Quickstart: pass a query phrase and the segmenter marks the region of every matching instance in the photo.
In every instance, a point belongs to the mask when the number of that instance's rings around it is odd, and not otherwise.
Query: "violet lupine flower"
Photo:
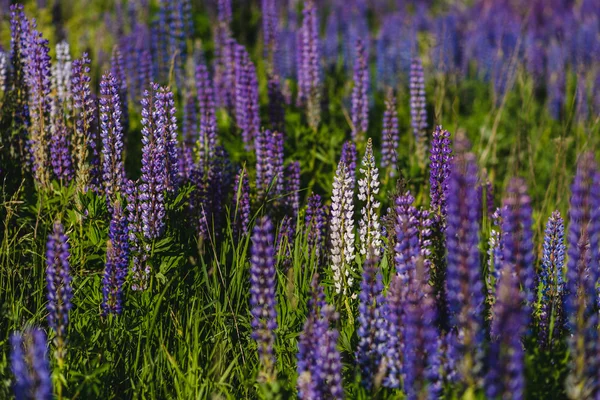
[[[382,152],[381,163],[381,168],[389,172],[389,176],[392,177],[396,176],[397,170],[397,150],[399,142],[399,134],[396,99],[391,88],[386,94],[385,110],[383,120],[382,143],[381,154]]]
[[[165,186],[168,192],[175,192],[179,185],[179,148],[177,120],[174,97],[170,89],[162,87],[157,95],[157,102],[163,105],[165,113],[165,125],[163,130],[165,151],[165,163],[166,175]]]
[[[265,55],[270,65],[271,69],[274,69],[274,59],[277,49],[277,40],[278,18],[276,0],[261,0],[262,21],[263,35],[263,41],[265,49]]]
[[[369,81],[368,58],[363,42],[360,39],[356,41],[356,48],[357,58],[354,63],[354,86],[352,92],[352,139],[355,141],[359,140],[359,136],[367,132],[368,124],[369,100],[368,101]]]
[[[250,189],[247,170],[241,168],[235,178],[233,189],[234,189],[232,211],[233,209],[232,222],[235,236],[239,238],[247,233],[250,220]]]
[[[200,117],[198,145],[199,147],[199,161],[202,172],[207,167],[210,161],[214,156],[214,150],[217,144],[215,105],[214,91],[213,84],[210,78],[207,66],[201,62],[196,68],[195,74],[198,105],[198,113]]]
[[[130,251],[130,255],[132,259],[132,282],[131,289],[135,291],[142,291],[147,289],[150,272],[150,267],[146,262],[148,257],[142,244],[140,239],[143,234],[142,217],[143,210],[142,209],[141,195],[140,190],[141,186],[138,181],[134,182],[130,180],[126,180],[125,185],[125,193],[127,200],[127,210],[128,232]]]
[[[48,135],[50,126],[49,119],[51,111],[51,71],[48,40],[44,39],[41,33],[35,29],[35,22],[31,25],[32,29],[27,40],[27,44],[25,56],[25,78],[28,89],[29,99],[28,103],[31,122],[29,129],[30,133],[31,147],[34,174],[37,184],[43,187],[47,187],[49,183],[48,148]]]
[[[321,363],[321,376],[318,381],[322,382],[325,386],[321,389],[325,398],[340,399],[344,399],[344,392],[342,384],[342,365],[340,352],[337,348],[339,333],[336,328],[331,328],[331,325],[335,326],[339,317],[333,306],[329,305],[325,305],[321,310],[321,317],[324,321],[325,326],[329,328],[318,340],[318,358],[317,363]]]
[[[356,173],[357,153],[356,144],[351,141],[345,141],[342,147],[341,156],[340,161],[346,165],[348,175],[351,180],[351,185],[353,190],[355,184],[356,178],[355,179]]]
[[[129,245],[128,222],[123,210],[121,203],[117,201],[113,206],[113,213],[110,224],[105,268],[103,280],[103,298],[102,307],[104,315],[110,314],[117,315],[122,313],[122,294],[123,286],[127,273],[129,262]]]
[[[379,174],[373,153],[372,141],[369,137],[360,172],[364,177],[358,180],[358,188],[359,190],[358,199],[364,203],[361,212],[361,219],[359,223],[360,253],[365,256],[369,250],[374,258],[380,258],[382,246],[381,233],[381,226],[378,215],[378,210],[380,203],[375,197],[379,192]]]
[[[34,328],[23,331],[23,333],[15,332],[11,335],[10,342],[12,347],[10,356],[11,364],[11,369],[15,379],[13,390],[16,400],[26,400],[30,399],[43,400],[50,400],[53,398],[52,393],[52,386],[49,361],[47,354],[47,340],[44,331],[38,328]]]
[[[525,367],[524,350],[521,339],[527,328],[529,316],[524,307],[525,295],[519,290],[519,276],[516,264],[507,261],[502,270],[496,296],[496,301],[493,307],[492,336],[492,342],[490,347],[488,364],[490,368],[485,378],[485,393],[490,398],[502,398],[523,399],[525,386]]]
[[[441,391],[439,333],[435,325],[437,314],[434,295],[429,282],[429,271],[420,258],[415,264],[415,268],[410,275],[405,301],[403,303],[403,337],[404,341],[403,364],[404,389],[408,399],[428,398],[433,399],[439,398]]]
[[[275,340],[274,331],[277,327],[276,298],[276,289],[277,279],[275,265],[275,251],[273,245],[273,225],[267,216],[260,219],[253,231],[252,239],[250,276],[251,290],[250,302],[252,317],[252,337],[257,343],[262,373],[271,376],[275,373],[275,358],[273,347]]]
[[[545,231],[542,261],[540,275],[540,283],[542,287],[542,293],[539,318],[538,323],[538,335],[540,343],[542,347],[552,347],[555,342],[560,340],[565,320],[564,307],[565,282],[564,277],[565,246],[564,241],[564,223],[559,211],[554,211],[548,220]],[[552,331],[550,330],[551,324],[551,320],[555,320]]]
[[[373,386],[375,376],[378,372],[381,360],[380,347],[385,345],[385,337],[379,334],[381,327],[385,324],[384,317],[382,312],[385,301],[383,294],[383,285],[381,275],[377,267],[377,260],[371,252],[367,257],[364,267],[363,278],[361,286],[357,333],[359,340],[356,356],[363,383],[368,390]]]
[[[166,166],[166,154],[165,131],[167,123],[165,105],[158,96],[159,85],[154,83],[145,92],[142,101],[142,134],[143,138],[141,180],[139,200],[141,204],[142,216],[142,230],[146,239],[153,240],[161,236],[165,228],[165,205],[164,192],[166,188],[167,175]]]
[[[183,80],[183,67],[186,63],[187,55],[186,36],[184,17],[182,14],[181,1],[169,0],[165,0],[168,25],[168,39],[169,57],[173,65],[176,81],[179,86]]]
[[[63,111],[57,97],[52,102],[51,116],[50,119],[51,124],[50,129],[50,144],[49,148],[50,156],[50,163],[52,167],[53,176],[58,179],[69,183],[73,177],[72,161],[69,146],[69,131],[67,128]]]
[[[384,387],[393,388],[398,388],[400,385],[403,362],[402,358],[404,346],[402,316],[403,310],[403,297],[404,295],[402,279],[398,274],[393,274],[391,278],[390,284],[387,296],[383,304],[382,311],[384,322],[380,328],[378,334],[386,345],[380,347],[379,351],[381,355],[381,367],[385,374],[382,382]]]
[[[22,4],[14,4],[10,6],[10,20],[11,44],[10,55],[8,59],[12,65],[12,70],[10,75],[9,88],[15,95],[15,105],[16,103],[15,118],[17,123],[23,125],[29,121],[29,111],[27,103],[29,98],[27,91],[26,74],[27,41],[30,35],[30,24],[24,13]],[[23,161],[25,155],[21,154]]]
[[[598,365],[598,336],[597,325],[598,321],[597,286],[599,274],[598,270],[600,227],[600,219],[598,213],[600,206],[600,177],[593,153],[588,151],[582,155],[577,166],[577,171],[572,184],[569,215],[568,254],[565,311],[567,318],[567,327],[571,334],[568,341],[571,356],[570,371],[567,381],[567,394],[572,398],[582,398],[596,390]]]
[[[438,125],[434,130],[431,143],[430,156],[430,198],[431,200],[430,207],[436,218],[444,225],[447,214],[447,203],[448,181],[451,169],[452,155],[450,133]]]
[[[113,49],[111,60],[111,74],[116,79],[120,101],[122,105],[121,110],[121,125],[123,128],[124,132],[128,132],[129,128],[128,93],[128,89],[126,73],[122,54],[117,45]]]
[[[281,88],[280,80],[278,76],[273,74],[269,74],[267,86],[269,103],[269,116],[272,129],[283,133],[285,132],[285,100]]]
[[[289,212],[291,217],[295,221],[298,215],[300,204],[300,164],[297,160],[287,165],[285,172],[285,207]]]
[[[353,215],[354,213],[352,180],[349,176],[345,162],[340,161],[334,178],[332,194],[330,235],[331,247],[331,258],[334,284],[336,293],[345,295],[348,288],[352,288],[353,278],[350,272],[351,264],[355,257],[354,250],[354,230]]]
[[[312,129],[316,130],[320,122],[321,73],[320,68],[320,60],[319,37],[317,13],[317,9],[314,0],[307,0],[304,2],[302,26],[298,32],[298,40],[297,49],[299,57],[297,61],[298,75],[298,89],[299,104],[306,104],[309,125]]]
[[[258,83],[256,74],[256,70],[245,48],[241,45],[237,45],[235,54],[236,58],[235,77],[235,111],[236,121],[238,126],[242,132],[242,138],[246,148],[249,152],[255,146],[254,142],[259,134],[260,125]]]
[[[524,311],[529,318],[534,300],[536,283],[535,274],[532,225],[533,226],[531,203],[524,180],[514,177],[509,183],[504,205],[502,226],[503,258],[502,270],[508,265],[514,266],[514,271],[518,275],[519,283],[524,293]]]
[[[415,264],[420,255],[419,236],[419,211],[413,206],[414,198],[408,191],[405,195],[397,196],[395,200],[395,264],[397,274],[400,276],[403,285],[408,285],[409,279],[415,268]]]
[[[72,66],[69,43],[65,41],[63,41],[56,44],[55,51],[56,49],[56,61],[52,66],[52,82],[53,86],[56,90],[56,94],[58,98],[62,103],[66,103],[69,99],[71,95],[70,89],[71,79],[71,70]]]
[[[447,300],[450,317],[450,325],[458,330],[455,339],[449,345],[454,347],[451,351],[459,356],[457,360],[457,371],[462,382],[470,384],[476,379],[482,365],[482,344],[484,339],[483,322],[484,299],[479,250],[479,230],[478,205],[476,193],[477,167],[475,156],[469,153],[459,155],[454,161],[451,171],[444,181],[447,186],[447,212],[446,239],[447,258],[446,285]]]
[[[57,348],[57,357],[60,363],[64,360],[65,350],[66,332],[69,320],[69,311],[71,307],[72,292],[69,259],[69,245],[61,223],[57,221],[54,224],[52,233],[48,236],[46,254],[47,269],[46,267],[47,294],[48,324],[55,331],[56,335],[55,341]]]
[[[325,208],[319,195],[313,193],[308,199],[308,203],[305,215],[305,221],[306,227],[308,248],[311,253],[314,252],[317,260],[321,260],[321,256],[324,255],[325,249],[325,242],[327,227],[327,217]]]
[[[83,192],[87,191],[90,181],[89,148],[94,154],[95,150],[95,134],[93,130],[96,111],[95,101],[92,96],[90,88],[90,60],[85,52],[81,58],[73,61],[71,79],[71,89],[73,97],[73,106],[76,112],[75,131],[73,141],[74,157],[74,161],[76,172],[76,180],[78,190]]]
[[[122,114],[118,80],[110,73],[103,75],[100,85],[100,97],[99,101],[100,115],[100,135],[102,142],[102,156],[103,184],[106,198],[110,207],[115,203],[117,197],[122,191],[123,181],[125,178],[125,172],[122,157],[124,147],[123,140],[123,131],[121,123]]]
[[[283,135],[277,132],[273,132],[268,130],[259,133],[255,141],[256,157],[256,186],[259,194],[259,198],[263,198],[268,194],[275,196],[282,195],[284,190],[284,170]]]
[[[180,178],[186,181],[190,179],[190,175],[194,164],[194,146],[196,141],[198,124],[197,117],[197,106],[195,97],[188,92],[184,95],[184,100],[182,128],[181,156],[179,160],[178,171],[179,169]]]
[[[426,139],[427,117],[426,108],[425,87],[425,83],[421,58],[417,57],[411,61],[410,78],[410,98],[411,124],[417,146],[417,151],[421,161],[425,155],[426,149]]]

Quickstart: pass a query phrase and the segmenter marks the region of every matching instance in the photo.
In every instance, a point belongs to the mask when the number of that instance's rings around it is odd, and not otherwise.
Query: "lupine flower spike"
[[[354,64],[354,86],[352,92],[352,123],[353,127],[352,132],[352,138],[355,142],[361,139],[358,137],[367,133],[368,123],[369,99],[368,101],[369,82],[368,55],[362,40],[359,39],[356,44],[356,49],[357,59]]]
[[[396,176],[397,170],[397,150],[399,142],[399,133],[397,112],[396,105],[396,99],[391,88],[389,89],[386,96],[385,111],[383,121],[382,142],[381,151],[382,155],[381,162],[381,168],[388,172],[389,176],[392,177]]]
[[[448,181],[450,173],[452,158],[452,153],[450,137],[450,133],[440,126],[436,126],[432,137],[430,153],[430,198],[431,200],[430,207],[435,217],[443,227],[447,215],[448,187]]]
[[[33,328],[20,333],[16,332],[11,336],[10,341],[12,347],[10,359],[12,372],[14,376],[14,395],[17,400],[26,400],[30,399],[43,400],[49,400],[53,398],[52,393],[52,384],[50,374],[50,367],[47,355],[47,342],[45,333],[41,329]]]
[[[417,154],[420,163],[424,162],[425,153],[427,149],[426,136],[427,120],[425,90],[425,85],[422,62],[418,57],[412,60],[410,72],[410,99],[411,123],[416,144]]]
[[[382,243],[381,238],[381,227],[377,213],[380,205],[375,196],[379,193],[379,177],[373,153],[372,142],[370,137],[367,142],[367,146],[360,171],[364,178],[358,180],[358,186],[359,192],[358,197],[364,204],[361,212],[362,216],[359,222],[360,253],[366,256],[368,251],[372,251],[374,257],[379,258],[381,254]]]
[[[111,314],[119,315],[122,311],[122,301],[123,285],[127,274],[129,262],[129,246],[128,223],[121,204],[118,200],[113,207],[113,213],[109,230],[109,240],[107,245],[107,249],[105,269],[103,280],[103,296],[102,309],[104,315]]]
[[[72,292],[69,259],[70,255],[69,250],[69,245],[61,223],[56,221],[53,227],[53,231],[48,237],[47,243],[46,258],[47,266],[46,271],[48,308],[48,323],[55,333],[56,357],[61,367],[65,359],[66,347],[67,331],[69,320],[69,311],[71,307]]]

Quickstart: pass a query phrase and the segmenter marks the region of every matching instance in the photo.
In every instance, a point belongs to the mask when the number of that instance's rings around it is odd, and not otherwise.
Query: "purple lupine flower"
[[[532,225],[533,226],[531,203],[524,180],[517,178],[513,178],[508,185],[504,205],[502,227],[503,257],[502,270],[508,265],[514,266],[514,270],[518,277],[519,283],[524,293],[524,311],[529,318],[534,300],[536,283],[535,274]]]
[[[456,368],[460,374],[467,374],[459,377],[464,382],[470,382],[473,374],[477,374],[481,367],[482,355],[481,350],[484,338],[483,317],[484,299],[479,250],[479,226],[477,196],[476,195],[477,167],[475,156],[469,152],[459,156],[453,161],[451,173],[443,180],[447,187],[447,213],[446,240],[447,257],[446,286],[447,300],[450,317],[450,325],[458,330],[455,339],[449,345],[454,347],[451,352],[460,356],[455,361],[460,365]]]
[[[429,271],[420,258],[415,264],[415,268],[411,274],[403,307],[403,335],[404,343],[403,366],[404,388],[408,399],[428,398],[433,399],[439,398],[441,390],[440,373],[439,369],[440,365],[439,333],[435,325],[437,312],[435,302],[435,297],[429,282]]]
[[[217,143],[215,105],[214,90],[212,80],[211,82],[208,70],[205,64],[201,63],[196,67],[195,73],[198,107],[200,119],[199,130],[199,141],[200,153],[199,162],[202,170],[207,167],[210,161],[214,156],[214,150]]]
[[[346,165],[348,175],[351,180],[352,189],[354,187],[356,179],[356,173],[357,153],[356,144],[351,141],[347,141],[343,144],[342,148],[340,161]]]
[[[137,74],[136,79],[138,83],[138,89],[136,98],[140,100],[143,95],[144,88],[150,86],[157,74],[153,69],[152,59],[152,55],[150,51],[146,49],[141,49],[137,52],[139,53],[138,59],[139,61],[139,65],[136,69]]]
[[[123,210],[121,203],[117,201],[113,206],[113,213],[110,224],[105,268],[103,280],[103,298],[102,307],[104,315],[111,314],[117,315],[122,313],[122,296],[123,284],[126,277],[129,263],[129,245],[128,222]]]
[[[599,259],[600,219],[598,214],[600,207],[600,176],[592,151],[582,154],[577,166],[577,171],[572,184],[569,214],[568,253],[565,311],[567,318],[567,326],[570,332],[568,343],[570,351],[570,371],[567,381],[567,393],[571,398],[586,397],[585,393],[594,393],[597,383],[598,359],[598,341],[597,284],[599,275],[598,268]]]
[[[162,132],[164,136],[165,156],[166,179],[165,184],[167,191],[172,192],[176,191],[179,185],[179,172],[178,168],[179,164],[179,148],[177,120],[174,97],[170,89],[163,87],[158,93],[156,98],[158,103],[162,103],[165,111],[165,125]]]
[[[33,328],[24,331],[23,333],[15,332],[11,335],[10,342],[12,347],[10,355],[11,369],[15,379],[13,390],[16,400],[26,400],[30,399],[43,400],[49,400],[53,398],[52,393],[52,385],[49,362],[47,354],[47,340],[44,331],[38,328]]]
[[[53,232],[48,236],[46,254],[47,269],[46,267],[47,294],[48,324],[55,331],[56,335],[55,341],[57,348],[57,356],[60,363],[64,359],[65,351],[66,332],[69,320],[69,311],[71,307],[72,292],[69,259],[69,245],[61,223],[56,221],[53,227]]]
[[[168,39],[169,57],[173,65],[176,81],[178,85],[182,83],[183,79],[183,67],[185,66],[187,57],[187,50],[186,41],[187,35],[185,27],[184,17],[182,13],[182,1],[166,0],[165,3],[167,15],[168,29]]]
[[[285,132],[285,100],[281,88],[280,80],[278,76],[273,74],[269,74],[267,86],[269,103],[269,116],[272,130],[281,132]]]
[[[360,39],[356,41],[356,48],[357,58],[354,63],[354,86],[352,92],[352,137],[353,141],[359,140],[359,136],[367,132],[368,124],[369,100],[368,101],[369,81],[368,58],[363,42]]]
[[[389,176],[392,177],[396,176],[397,170],[397,150],[399,142],[399,136],[398,121],[396,103],[396,99],[393,93],[393,90],[389,89],[386,96],[385,109],[383,120],[382,143],[381,151],[382,155],[381,160],[381,168],[389,172]]]
[[[11,90],[15,95],[15,118],[17,122],[23,125],[29,121],[28,98],[26,79],[26,73],[27,41],[30,35],[30,24],[23,11],[24,8],[22,4],[14,4],[10,6],[10,23],[11,39],[10,60],[12,67],[8,90]],[[21,156],[24,161],[24,153],[21,149]],[[22,147],[25,147],[23,142]]]
[[[245,48],[241,45],[237,45],[235,54],[236,58],[235,77],[235,109],[236,121],[238,126],[242,132],[242,136],[245,146],[248,151],[255,147],[254,142],[259,134],[260,124],[258,87],[256,70]]]
[[[233,210],[232,223],[236,237],[240,238],[247,233],[250,220],[250,189],[247,170],[241,168],[235,178],[233,189],[234,189],[234,193],[232,209]]]
[[[275,197],[282,195],[284,190],[284,170],[283,135],[277,132],[273,132],[268,130],[259,133],[255,142],[256,156],[257,161],[256,168],[256,185],[260,198],[269,194]]]
[[[417,150],[422,160],[425,155],[427,145],[426,142],[427,114],[426,109],[425,83],[422,63],[420,57],[416,57],[411,61],[410,78],[410,98],[411,124],[417,146]]]
[[[313,193],[308,199],[308,203],[305,215],[305,223],[307,235],[307,240],[309,251],[314,253],[317,260],[320,260],[322,255],[324,255],[327,226],[327,217],[325,208],[319,195]]]
[[[57,97],[52,102],[51,116],[50,121],[51,124],[50,129],[50,161],[52,168],[54,177],[60,180],[71,182],[73,175],[72,160],[69,148],[69,132],[66,125],[64,115]]]
[[[290,213],[293,220],[295,220],[298,215],[300,203],[300,176],[301,170],[299,161],[294,161],[287,165],[285,172],[285,207]]]
[[[103,75],[100,85],[100,97],[99,101],[100,115],[100,135],[102,142],[102,156],[103,184],[106,198],[109,205],[114,204],[118,195],[122,192],[123,181],[125,177],[125,172],[122,157],[124,147],[123,138],[121,103],[119,93],[119,85],[117,80],[110,72]]]
[[[555,119],[558,120],[562,114],[565,100],[565,87],[566,85],[564,51],[556,41],[552,41],[548,49],[548,58],[546,75],[548,80],[547,85],[548,89],[548,107],[550,115]]]
[[[447,203],[448,181],[450,173],[452,158],[452,151],[451,146],[450,133],[438,125],[434,130],[431,143],[430,156],[430,198],[431,200],[430,207],[436,218],[441,222],[442,227],[447,216]]]
[[[69,45],[65,40],[56,44],[55,50],[56,54],[56,61],[52,66],[52,85],[56,90],[56,94],[59,100],[64,104],[69,102],[71,96],[70,87],[71,71],[72,65]]]
[[[122,54],[118,46],[114,46],[111,59],[111,74],[116,79],[121,107],[121,124],[124,132],[128,132],[129,128],[129,118],[128,87],[126,73]]]
[[[48,42],[36,28],[35,21],[31,24],[31,31],[27,40],[25,56],[25,80],[27,85],[29,97],[28,103],[31,122],[29,126],[33,167],[36,183],[42,187],[46,187],[49,183],[48,146],[48,135],[50,126],[51,98],[50,94],[52,89],[50,60]]]
[[[262,372],[268,375],[274,374],[275,362],[275,357],[273,349],[275,338],[274,331],[277,327],[276,296],[276,289],[277,279],[275,265],[273,242],[273,226],[269,218],[265,216],[258,222],[253,231],[252,239],[250,276],[251,290],[250,302],[252,317],[252,337],[257,343],[260,362]]]
[[[400,386],[403,363],[402,357],[404,350],[404,344],[402,324],[403,302],[404,292],[403,287],[406,286],[399,274],[393,274],[386,299],[383,308],[382,313],[385,321],[379,329],[379,335],[384,338],[385,346],[381,346],[379,350],[382,357],[382,364],[385,368],[385,376],[383,380],[383,387],[396,388]]]
[[[142,230],[146,239],[153,240],[161,236],[165,228],[165,202],[164,195],[167,180],[165,131],[167,123],[165,105],[158,96],[159,85],[154,83],[145,92],[142,101],[142,134],[143,138],[141,180],[139,200],[141,204],[142,216]]]
[[[78,190],[83,192],[87,191],[90,181],[89,149],[95,153],[95,142],[94,123],[96,112],[96,106],[90,90],[90,60],[85,52],[80,59],[74,60],[72,66],[71,85],[71,89],[73,97],[73,106],[76,112],[75,131],[73,143],[74,154],[74,161],[76,169],[76,179]]]
[[[217,4],[218,16],[218,21],[223,23],[230,24],[232,20],[232,0],[218,0]]]
[[[361,372],[362,382],[368,390],[373,386],[374,377],[377,373],[381,360],[380,347],[386,345],[379,334],[379,329],[383,323],[382,308],[385,302],[383,295],[383,285],[381,275],[377,267],[377,261],[370,253],[365,261],[363,277],[361,284],[357,334],[359,338],[358,347],[356,353],[357,361]]]
[[[305,0],[303,11],[303,19],[302,26],[298,32],[298,37],[297,51],[299,55],[297,64],[298,72],[298,89],[299,104],[306,104],[309,125],[312,129],[316,130],[320,122],[320,112],[321,82],[319,37],[317,13],[317,9],[314,0]]]
[[[148,256],[140,240],[143,234],[142,217],[142,204],[140,200],[141,195],[140,190],[141,186],[138,181],[134,182],[130,180],[126,180],[125,185],[125,193],[127,201],[127,211],[128,233],[130,249],[130,255],[132,259],[132,282],[131,289],[135,291],[142,291],[147,289],[150,272],[150,266],[146,263]]]
[[[506,261],[502,270],[496,296],[496,301],[493,307],[492,336],[492,342],[490,347],[488,364],[490,367],[485,378],[485,393],[490,398],[502,398],[523,399],[525,384],[525,355],[521,339],[527,328],[528,314],[524,307],[525,295],[519,290],[519,276],[516,264]]]
[[[317,380],[322,383],[321,389],[325,398],[344,399],[344,392],[342,384],[342,365],[340,352],[337,348],[339,333],[337,329],[329,327],[336,324],[339,316],[334,307],[330,305],[324,305],[321,310],[321,317],[325,326],[330,328],[319,338],[317,346],[318,350],[318,357],[316,362],[321,364],[320,369],[321,377]]]
[[[180,156],[178,168],[181,180],[189,180],[194,162],[194,146],[196,141],[198,124],[197,115],[198,114],[196,100],[195,96],[191,95],[189,91],[185,94],[184,101],[182,127],[181,158]]]
[[[276,2],[276,0],[261,0],[262,21],[263,35],[263,40],[265,51],[265,55],[273,70],[275,66],[273,65],[278,43],[277,41],[278,17]]]
[[[538,337],[542,347],[552,347],[556,341],[560,339],[562,332],[565,319],[564,312],[564,295],[565,291],[564,268],[565,255],[564,232],[564,223],[559,211],[554,211],[548,220],[545,231],[543,250],[543,254],[540,275],[540,283],[542,287],[542,293],[539,318],[538,323]],[[551,324],[551,320],[555,320],[552,331],[550,330]]]
[[[410,276],[415,268],[415,264],[420,255],[419,236],[419,211],[413,206],[414,198],[408,191],[405,195],[397,196],[395,200],[395,264],[397,274],[400,276],[404,285],[408,284]]]
[[[339,39],[340,22],[337,10],[333,9],[329,14],[327,18],[325,32],[325,37],[323,43],[323,57],[324,57],[326,66],[330,69],[335,67],[338,61],[339,53],[340,52]]]
[[[294,240],[296,229],[296,219],[292,219],[289,215],[284,215],[281,220],[275,243],[276,251],[284,271],[288,271],[291,266],[292,260],[292,250],[294,246]]]

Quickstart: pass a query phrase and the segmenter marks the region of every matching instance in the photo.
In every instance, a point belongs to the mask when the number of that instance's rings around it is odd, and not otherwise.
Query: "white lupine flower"
[[[362,216],[359,225],[360,253],[365,256],[370,248],[373,256],[377,258],[381,255],[382,244],[381,237],[381,228],[378,219],[377,210],[381,205],[374,197],[379,191],[378,169],[376,166],[372,146],[372,141],[369,137],[366,149],[362,162],[362,167],[360,171],[364,178],[358,180],[358,186],[359,190],[358,199],[365,202],[361,212]]]
[[[56,61],[52,67],[52,82],[59,99],[64,102],[69,98],[70,94],[71,71],[72,61],[71,63],[70,46],[65,40],[56,45]]]
[[[0,91],[4,91],[5,89],[7,73],[8,57],[6,53],[0,51]]]
[[[335,289],[338,294],[345,294],[348,287],[352,287],[353,279],[350,273],[350,265],[355,256],[354,251],[353,200],[352,179],[348,179],[348,173],[346,165],[342,162],[340,162],[337,169],[333,184],[331,212],[331,256],[333,276]]]

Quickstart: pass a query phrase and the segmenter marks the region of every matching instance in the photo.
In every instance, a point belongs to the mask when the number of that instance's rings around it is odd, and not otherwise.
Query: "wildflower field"
[[[591,0],[41,0],[22,3],[0,0],[0,399],[600,399],[600,148],[600,2]]]

